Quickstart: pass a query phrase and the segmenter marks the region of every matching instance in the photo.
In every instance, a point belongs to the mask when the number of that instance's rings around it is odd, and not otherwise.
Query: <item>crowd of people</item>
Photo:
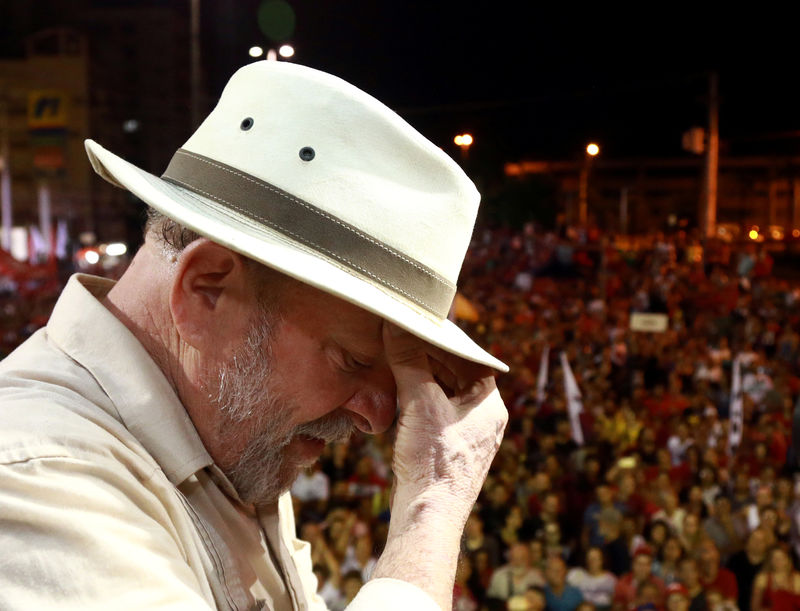
[[[476,231],[459,283],[461,311],[453,312],[460,325],[512,368],[497,381],[510,412],[507,434],[465,529],[454,593],[454,610],[537,609],[572,611],[649,609],[674,611],[800,609],[800,504],[797,500],[791,429],[795,402],[800,390],[800,285],[773,276],[770,253],[756,245],[705,244],[684,234],[654,235],[627,242],[564,227],[542,232],[531,225],[520,229],[498,228]],[[329,446],[318,463],[301,474],[292,488],[300,537],[310,542],[319,591],[331,609],[344,609],[370,575],[387,535],[391,485],[392,432],[381,435],[353,437],[349,443]],[[44,321],[55,290],[49,290],[26,315],[36,317],[21,324],[17,284],[0,282],[5,352]],[[742,433],[731,446],[731,387],[736,368],[741,374]],[[632,331],[631,318],[635,312],[664,313],[668,322],[665,330]],[[574,415],[565,388],[564,356],[581,392],[582,413]]]
[[[773,276],[770,252],[756,244],[703,243],[685,234],[653,235],[629,243],[567,229],[538,233],[531,225],[522,229],[487,229],[476,234],[458,286],[465,303],[462,324],[512,368],[497,381],[511,414],[506,437],[465,530],[454,594],[454,610],[543,609],[554,611],[605,609],[731,610],[800,608],[800,574],[796,570],[800,541],[791,440],[793,409],[800,387],[799,286]],[[331,446],[319,464],[300,476],[293,489],[301,537],[310,541],[321,592],[332,609],[343,608],[367,578],[385,540],[391,481],[391,435],[355,438],[346,446]],[[741,377],[742,435],[730,445],[731,384],[737,358]],[[578,419],[571,418],[565,391],[562,352],[579,386],[583,410]],[[664,331],[643,332],[630,329],[633,312],[665,313],[668,323]],[[548,382],[540,383],[543,352],[548,363]]]

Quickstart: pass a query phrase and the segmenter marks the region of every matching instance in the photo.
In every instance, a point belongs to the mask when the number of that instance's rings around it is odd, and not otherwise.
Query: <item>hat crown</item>
[[[455,284],[472,232],[480,197],[471,181],[454,161],[378,100],[337,77],[289,62],[259,61],[240,69],[230,80],[214,110],[186,143],[182,149],[213,159],[278,188],[361,231],[373,239],[408,256]]]

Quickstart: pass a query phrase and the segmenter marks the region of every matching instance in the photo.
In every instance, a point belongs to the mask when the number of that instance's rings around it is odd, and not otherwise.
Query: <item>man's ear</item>
[[[244,258],[239,254],[202,237],[188,245],[180,255],[170,294],[170,310],[174,325],[182,340],[196,349],[203,350],[213,348],[224,349],[225,343],[245,331],[251,319],[253,299],[252,290],[248,285]]]

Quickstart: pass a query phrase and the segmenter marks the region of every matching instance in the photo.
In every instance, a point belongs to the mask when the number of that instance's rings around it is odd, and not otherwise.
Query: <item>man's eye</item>
[[[344,360],[345,368],[349,371],[355,371],[366,368],[371,365],[356,358],[352,355],[348,353],[344,353]]]

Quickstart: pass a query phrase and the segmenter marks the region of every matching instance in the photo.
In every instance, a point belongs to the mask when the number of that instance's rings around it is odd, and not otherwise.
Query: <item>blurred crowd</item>
[[[758,244],[703,243],[683,233],[624,241],[565,228],[541,233],[529,225],[521,230],[489,229],[476,233],[461,277],[458,322],[512,368],[497,380],[511,415],[505,439],[465,530],[454,594],[454,610],[533,609],[571,611],[651,609],[656,610],[800,609],[800,574],[796,570],[800,541],[791,440],[794,404],[800,388],[799,284],[772,277],[772,255]],[[321,593],[332,609],[342,609],[369,577],[386,536],[391,480],[391,435],[361,438],[327,449],[321,462],[299,477],[293,489],[301,537],[310,541]],[[742,436],[734,448],[729,444],[732,371],[736,358],[741,364]],[[565,394],[561,354],[566,356],[583,398],[577,436]],[[631,331],[630,319],[634,312],[664,313],[669,321],[664,332]],[[548,383],[538,384],[543,352],[548,360]]]
[[[529,227],[482,229],[475,234],[459,283],[460,297],[452,316],[464,329],[512,368],[497,381],[511,415],[506,436],[465,529],[454,593],[454,611],[505,609],[571,611],[800,609],[800,512],[791,439],[795,402],[800,392],[800,284],[773,276],[770,252],[756,244],[704,243],[684,233],[620,239],[561,226],[551,232]],[[320,593],[332,609],[344,609],[370,575],[387,536],[391,484],[392,432],[376,436],[360,436],[326,449],[320,462],[301,474],[292,488],[300,537],[310,542]],[[49,284],[38,300],[24,299],[0,269],[0,319],[6,352],[45,321],[56,292]],[[730,445],[733,363],[741,364],[742,441]],[[582,413],[571,418],[565,391],[563,354],[581,391]],[[631,330],[633,313],[666,314],[666,330]],[[543,361],[548,362],[546,384],[540,377]]]

